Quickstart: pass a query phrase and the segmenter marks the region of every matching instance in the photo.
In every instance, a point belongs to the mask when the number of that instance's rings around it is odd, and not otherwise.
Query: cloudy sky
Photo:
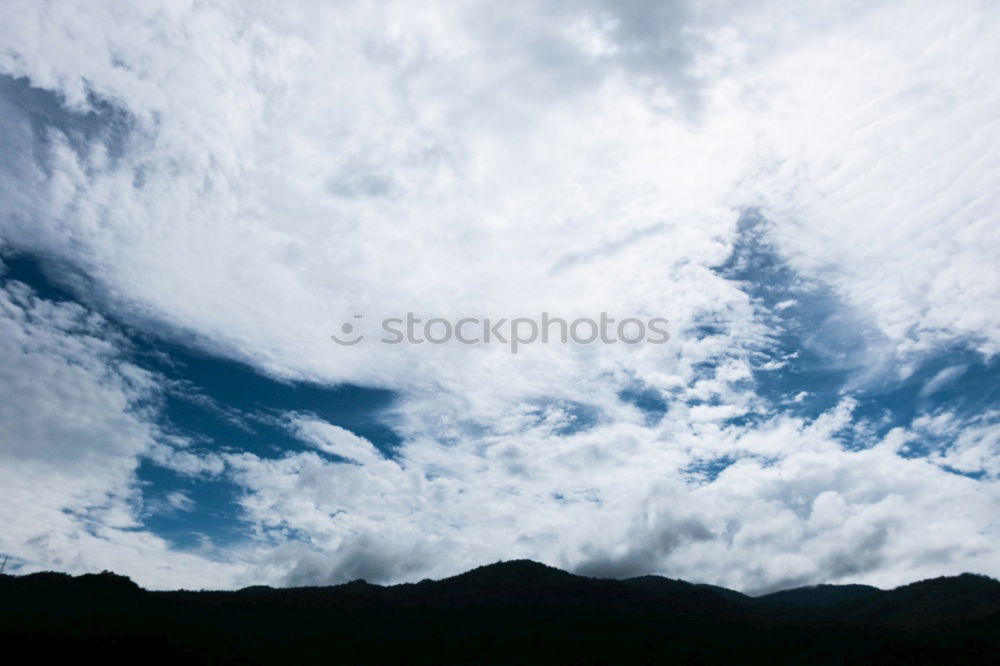
[[[603,2],[121,2],[10,0],[0,4],[0,546],[14,570],[118,571],[151,588],[323,584],[360,578],[386,583],[444,576],[501,559],[530,558],[584,574],[614,577],[654,573],[754,592],[820,582],[861,582],[884,586],[968,570],[1000,577],[1000,42],[1000,9],[992,2]],[[626,317],[669,319],[667,344],[486,344],[382,344],[369,328],[408,311],[425,318]],[[347,322],[366,338],[349,348],[330,339]]]

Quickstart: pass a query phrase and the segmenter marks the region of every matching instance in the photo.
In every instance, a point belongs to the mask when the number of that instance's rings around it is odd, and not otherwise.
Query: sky
[[[992,2],[589,1],[507,2],[147,2],[11,0],[0,4],[0,547],[12,572],[116,570],[153,589],[403,582],[446,576],[498,560],[527,558],[604,578],[657,574],[757,593],[816,583],[866,583],[884,587],[968,571],[1000,576],[1000,46],[1000,8]],[[670,338],[664,343],[578,342],[394,344],[379,341],[378,322],[410,313],[425,319],[663,318]],[[344,330],[364,337],[354,346],[332,340]]]

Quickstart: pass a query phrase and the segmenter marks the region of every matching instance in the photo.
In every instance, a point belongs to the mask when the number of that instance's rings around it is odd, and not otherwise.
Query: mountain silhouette
[[[753,597],[723,588],[654,576],[617,580],[587,578],[525,559],[488,565],[442,580],[383,586],[359,580],[335,586],[284,588],[256,586],[234,591],[145,591],[127,578],[109,572],[79,576],[48,572],[19,576],[0,576],[0,638],[10,654],[21,651],[39,661],[95,657],[104,662],[267,663],[614,663],[991,664],[1000,663],[1000,581],[972,574],[916,582],[888,591],[861,585],[818,585]]]
[[[780,605],[810,608],[830,608],[846,602],[867,599],[882,591],[877,588],[865,585],[818,585],[814,586],[797,588],[772,593],[758,598],[759,601]]]

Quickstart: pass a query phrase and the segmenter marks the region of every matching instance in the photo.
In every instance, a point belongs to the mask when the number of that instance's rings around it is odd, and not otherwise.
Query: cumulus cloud
[[[996,533],[993,517],[999,497],[995,486],[945,471],[936,459],[901,459],[896,452],[911,435],[896,429],[877,445],[860,452],[845,451],[836,435],[850,422],[850,405],[813,421],[781,417],[752,428],[700,429],[677,425],[653,438],[641,427],[610,426],[562,437],[516,432],[443,451],[434,441],[409,445],[402,460],[360,466],[304,453],[269,461],[245,454],[230,461],[250,491],[243,503],[264,536],[286,545],[258,565],[287,584],[345,581],[359,577],[378,582],[454,574],[497,555],[528,556],[590,575],[620,577],[654,572],[757,592],[826,581],[859,581],[890,586],[943,571],[990,570]],[[680,471],[687,460],[713,453],[738,458],[710,481],[687,479]]]
[[[175,583],[182,577],[201,584],[229,580],[238,568],[214,563],[194,555],[174,552],[164,540],[141,528],[143,509],[135,472],[141,457],[157,446],[167,447],[152,420],[156,389],[155,378],[125,359],[123,336],[101,317],[74,303],[41,299],[21,282],[8,280],[0,291],[0,390],[5,397],[0,403],[0,503],[3,507],[5,528],[0,538],[0,549],[15,556],[25,569],[54,568],[76,572],[109,568],[137,576],[155,587]],[[165,499],[173,510],[189,510],[190,499],[175,493]]]

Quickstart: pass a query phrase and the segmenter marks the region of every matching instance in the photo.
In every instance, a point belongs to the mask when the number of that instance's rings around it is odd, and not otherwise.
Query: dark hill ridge
[[[102,661],[183,660],[188,663],[521,663],[525,662],[582,663],[933,663],[1000,664],[1000,581],[972,574],[927,580],[887,591],[860,585],[826,585],[782,591],[756,598],[721,588],[651,575],[622,580],[591,579],[527,560],[495,563],[443,580],[386,586],[357,581],[329,587],[272,588],[259,585],[235,591],[147,592],[128,579],[108,572],[75,577],[50,572],[20,576],[0,576],[0,639],[7,648],[23,647],[43,661],[99,653]]]
[[[830,608],[846,602],[869,598],[883,591],[878,588],[865,585],[833,585],[826,584],[814,586],[803,587],[785,590],[758,597],[759,601],[781,605],[811,608]]]

